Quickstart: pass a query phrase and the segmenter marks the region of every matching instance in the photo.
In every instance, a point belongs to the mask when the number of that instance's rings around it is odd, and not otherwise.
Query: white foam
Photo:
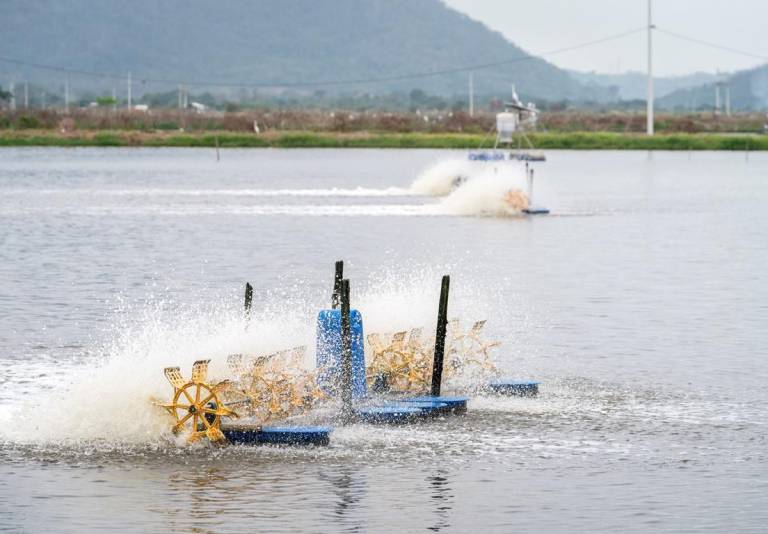
[[[441,161],[433,165],[422,172],[412,184],[410,188],[413,193],[421,195],[434,196],[444,196],[449,194],[453,190],[458,180],[469,178],[474,171],[470,162],[463,159],[451,159]]]
[[[525,178],[521,168],[504,165],[497,167],[489,168],[480,173],[474,175],[466,182],[441,201],[437,211],[447,215],[465,215],[494,216],[499,217],[519,215],[521,206],[511,204],[505,198],[510,191],[519,192],[523,191],[525,187]]]

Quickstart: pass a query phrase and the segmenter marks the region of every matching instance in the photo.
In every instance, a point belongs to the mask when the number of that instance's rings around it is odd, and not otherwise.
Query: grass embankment
[[[0,130],[0,146],[51,146],[74,147],[94,146],[199,147],[233,147],[254,148],[258,147],[291,148],[449,148],[458,149],[477,148],[485,139],[486,147],[490,141],[486,136],[473,134],[391,133],[360,132],[352,133],[322,132],[284,132],[272,131],[261,135],[226,132],[174,133],[169,132],[111,131],[79,131],[64,133],[48,130]],[[768,150],[768,135],[734,134],[661,134],[651,137],[639,134],[589,132],[536,133],[530,136],[535,147],[543,149],[597,150],[602,149],[635,150]]]

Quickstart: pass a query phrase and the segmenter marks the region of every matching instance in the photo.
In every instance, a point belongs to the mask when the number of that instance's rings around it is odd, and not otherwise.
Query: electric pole
[[[29,89],[27,80],[24,83],[24,108],[28,110],[29,104],[29,93],[28,89]]]
[[[648,56],[648,76],[647,99],[647,135],[652,136],[654,135],[654,88],[652,62],[653,58],[652,51],[652,32],[654,28],[652,21],[652,0],[648,0],[648,21],[647,34]]]
[[[129,112],[132,108],[132,76],[131,72],[128,73],[127,82],[127,108]]]
[[[715,110],[714,114],[719,117],[721,110],[721,90],[720,92],[722,82],[718,81],[715,85]]]
[[[474,117],[474,84],[473,73],[470,72],[468,80],[469,86],[469,115]]]

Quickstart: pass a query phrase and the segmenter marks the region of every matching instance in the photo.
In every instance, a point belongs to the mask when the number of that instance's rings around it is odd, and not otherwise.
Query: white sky
[[[530,53],[536,54],[593,40],[645,26],[647,18],[647,0],[443,0],[450,6],[498,31]],[[653,0],[654,25],[680,34],[768,57],[768,0]],[[656,32],[654,36],[654,72],[658,76],[683,74],[699,71],[711,72],[744,69],[764,63],[759,60],[687,42]],[[611,73],[629,70],[646,70],[646,34],[639,33],[621,39],[545,58],[563,68]]]

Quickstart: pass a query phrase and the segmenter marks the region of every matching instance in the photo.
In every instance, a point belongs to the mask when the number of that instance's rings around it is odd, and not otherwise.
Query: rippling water
[[[550,161],[537,167],[536,202],[552,209],[552,216],[538,218],[453,216],[438,199],[413,194],[408,185],[430,164],[463,154],[449,151],[225,150],[218,164],[211,150],[137,149],[1,149],[0,164],[0,530],[77,532],[104,530],[160,532],[289,531],[577,531],[764,531],[768,516],[767,417],[768,345],[768,155],[720,153],[550,152]],[[489,333],[504,342],[496,357],[507,374],[543,380],[539,399],[473,398],[468,415],[406,428],[338,427],[328,449],[230,447],[223,449],[177,447],[148,401],[151,395],[168,396],[161,368],[211,356],[215,373],[228,352],[269,350],[312,341],[313,315],[327,304],[333,260],[345,258],[355,304],[364,314],[367,332],[433,324],[441,274],[452,274],[451,314],[468,321],[487,317]],[[242,286],[247,279],[255,285],[254,324],[245,333],[240,315]]]

